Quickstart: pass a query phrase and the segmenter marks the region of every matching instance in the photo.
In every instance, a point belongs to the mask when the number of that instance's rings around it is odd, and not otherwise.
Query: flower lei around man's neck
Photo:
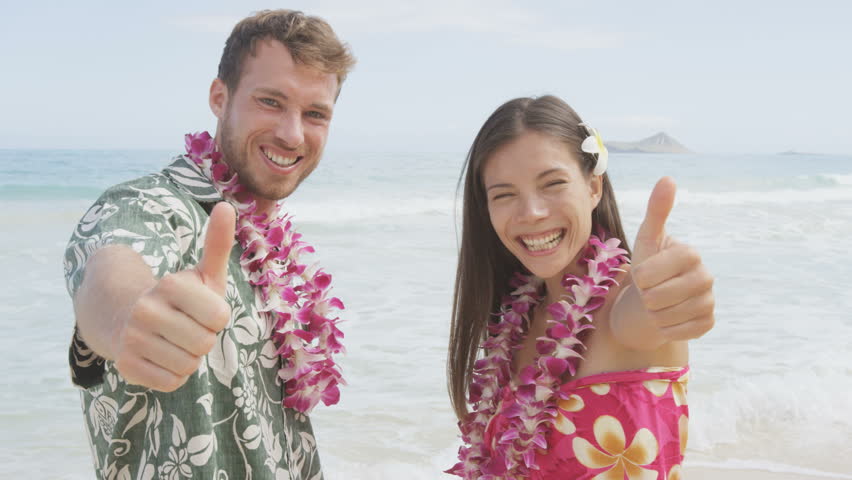
[[[343,334],[335,324],[340,320],[329,316],[332,309],[344,310],[343,304],[338,298],[328,297],[332,277],[314,265],[309,268],[299,262],[299,254],[315,252],[312,247],[300,239],[301,235],[293,230],[289,215],[281,213],[281,203],[277,204],[274,211],[269,214],[259,213],[253,196],[240,184],[237,174],[223,161],[214,139],[206,132],[185,135],[187,156],[200,167],[222,197],[237,209],[236,237],[244,250],[239,261],[251,285],[259,289],[262,300],[262,311],[267,312],[274,322],[272,338],[282,359],[282,367],[278,373],[285,386],[284,406],[308,414],[320,400],[327,406],[339,402],[339,384],[345,385],[342,375],[331,355],[345,351],[341,342]]]
[[[536,347],[538,355],[534,363],[521,371],[512,404],[503,410],[509,421],[506,430],[496,434],[494,448],[485,444],[485,433],[489,421],[497,414],[504,386],[513,384],[511,377],[513,352],[519,349],[534,306],[540,302],[541,279],[516,273],[510,284],[514,291],[503,300],[498,322],[488,325],[489,336],[480,346],[487,354],[475,362],[469,393],[469,401],[474,408],[459,425],[465,445],[459,451],[460,462],[446,472],[468,479],[486,479],[490,480],[526,478],[532,470],[538,469],[535,460],[536,450],[547,451],[546,434],[553,424],[557,413],[556,402],[567,397],[560,390],[562,376],[566,371],[573,377],[582,358],[579,350],[585,346],[578,338],[579,333],[593,327],[591,312],[601,306],[610,287],[617,284],[615,278],[622,265],[629,262],[626,250],[619,248],[620,240],[615,237],[604,241],[592,234],[582,261],[588,264],[588,274],[581,277],[569,274],[563,279],[567,300],[560,300],[548,306],[547,310],[552,316],[545,336],[537,338]]]

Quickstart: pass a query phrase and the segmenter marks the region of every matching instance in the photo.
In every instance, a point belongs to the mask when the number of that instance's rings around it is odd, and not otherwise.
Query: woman
[[[464,478],[599,479],[678,478],[686,442],[688,410],[685,395],[688,373],[686,340],[703,335],[713,326],[712,281],[694,251],[665,237],[663,227],[674,197],[674,183],[663,178],[652,195],[647,216],[639,233],[631,271],[628,246],[606,170],[607,152],[597,132],[585,125],[573,109],[555,96],[514,99],[499,107],[483,125],[468,155],[464,188],[463,225],[448,362],[449,386],[465,444],[451,472]],[[477,360],[478,346],[485,354]]]

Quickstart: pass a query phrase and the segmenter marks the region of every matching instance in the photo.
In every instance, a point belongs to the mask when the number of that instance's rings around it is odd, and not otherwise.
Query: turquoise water
[[[848,240],[852,235],[852,157],[804,155],[694,156],[612,155],[610,169],[628,234],[634,235],[653,183],[662,175],[672,175],[679,184],[678,201],[667,228],[676,238],[697,247],[716,278],[717,327],[690,347],[694,378],[690,386],[691,425],[687,464],[770,465],[777,469],[809,469],[838,475],[852,471],[852,398],[852,354],[847,346],[852,335]],[[318,409],[313,416],[328,479],[440,478],[440,471],[454,462],[457,433],[445,390],[444,363],[456,249],[454,196],[463,153],[380,154],[331,152],[288,202],[302,233],[318,248],[317,257],[335,277],[335,293],[347,303],[345,330],[349,354],[342,360],[349,383],[338,406]],[[0,324],[8,334],[0,338],[0,346],[10,360],[0,401],[0,473],[3,478],[90,478],[92,469],[77,397],[68,377],[66,348],[72,325],[71,307],[62,278],[61,255],[73,225],[104,187],[161,168],[174,152],[154,151],[40,151],[0,150],[0,269]]]

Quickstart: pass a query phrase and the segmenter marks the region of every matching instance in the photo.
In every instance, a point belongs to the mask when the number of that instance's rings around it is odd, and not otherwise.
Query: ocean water
[[[654,181],[665,174],[679,182],[678,200],[667,227],[673,236],[698,248],[716,279],[716,328],[691,344],[690,427],[687,464],[824,474],[828,478],[852,478],[852,328],[848,239],[852,237],[852,157],[808,155],[612,155],[610,170],[628,235],[634,236]],[[340,405],[319,409],[312,415],[328,479],[446,479],[440,472],[453,464],[459,440],[446,393],[444,369],[456,250],[455,190],[463,153],[331,153],[287,203],[306,239],[317,247],[317,257],[335,277],[334,292],[346,302],[344,330],[349,352],[341,362],[350,385],[344,389]],[[0,150],[0,327],[0,349],[7,357],[0,407],[0,478],[91,479],[92,467],[77,393],[69,381],[66,347],[72,331],[72,307],[64,286],[61,260],[67,238],[77,220],[105,186],[162,168],[174,151],[120,151]]]

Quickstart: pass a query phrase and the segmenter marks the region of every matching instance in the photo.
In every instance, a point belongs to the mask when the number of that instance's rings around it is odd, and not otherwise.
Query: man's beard
[[[240,184],[250,192],[255,195],[260,194],[256,179],[249,173],[249,159],[247,158],[248,152],[243,151],[237,139],[232,136],[232,130],[227,122],[223,122],[220,134],[220,143],[219,147],[222,154],[224,162],[238,175]]]
[[[226,112],[226,120],[221,123],[219,133],[220,149],[224,161],[239,176],[239,182],[249,193],[266,200],[276,202],[290,195],[314,169],[318,162],[313,163],[302,170],[299,177],[292,184],[284,183],[264,182],[264,178],[257,178],[257,172],[252,172],[250,156],[255,152],[249,150],[242,144],[244,140],[234,135]],[[308,162],[312,152],[306,148],[302,155],[302,162]],[[279,146],[278,148],[287,149],[289,148]]]

